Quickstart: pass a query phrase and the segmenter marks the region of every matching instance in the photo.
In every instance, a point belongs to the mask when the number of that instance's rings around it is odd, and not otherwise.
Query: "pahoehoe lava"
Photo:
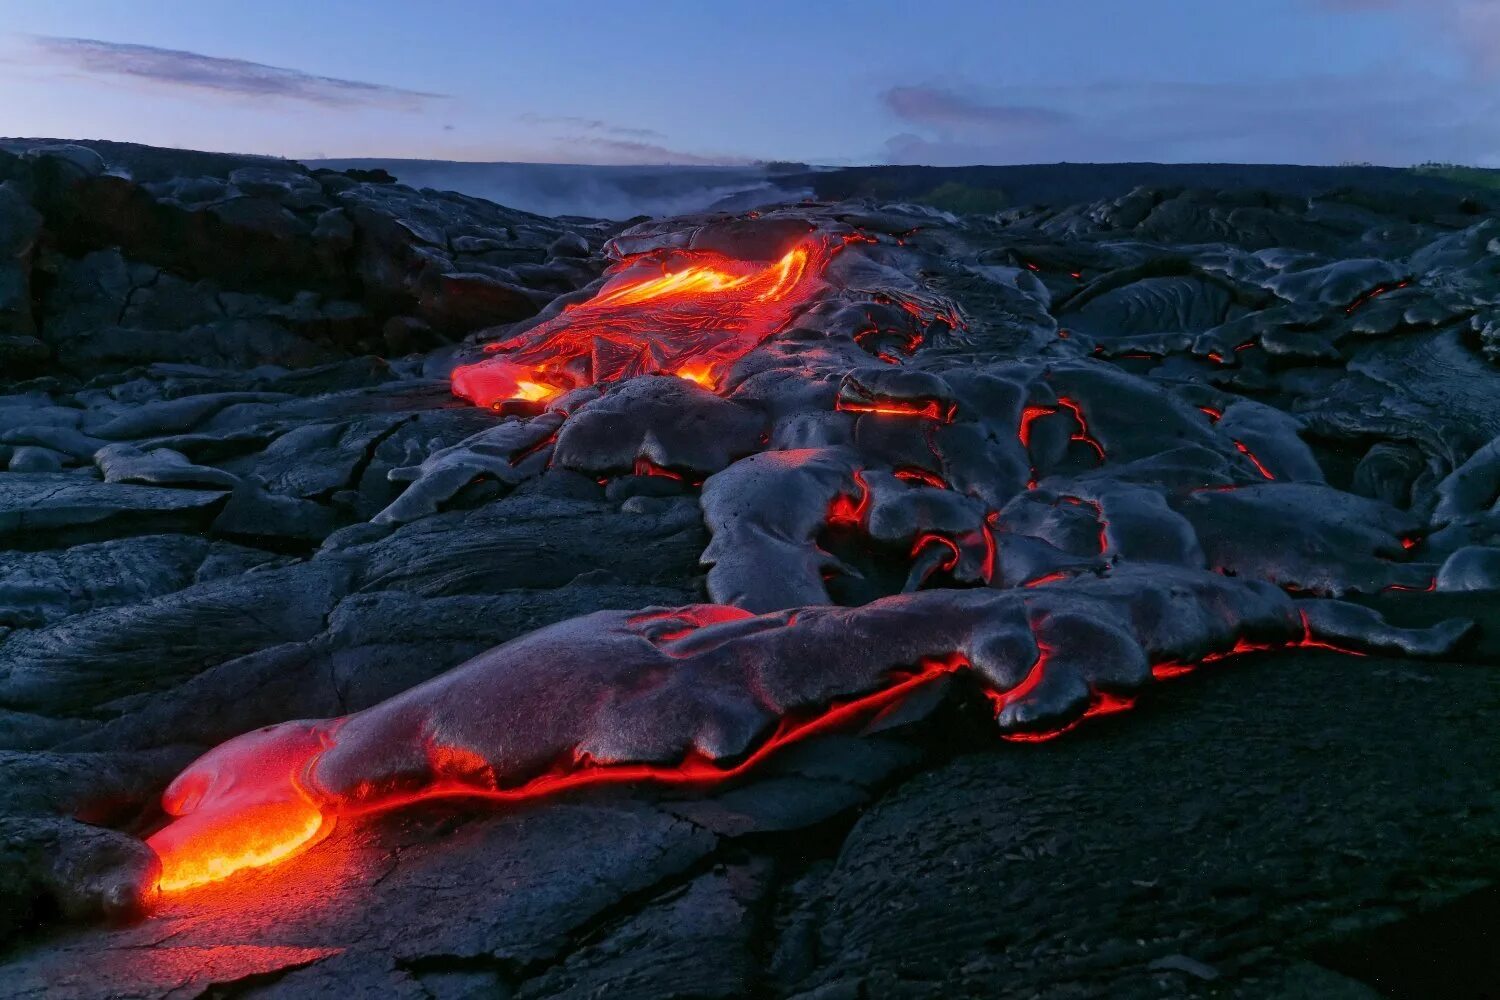
[[[1495,418],[1500,222],[1465,193],[1379,197],[1137,189],[1100,202],[961,218],[911,204],[806,203],[629,224],[554,219],[331,171],[137,150],[128,172],[86,146],[28,144],[0,156],[0,546],[0,726],[8,788],[0,797],[0,891],[19,915],[0,930],[34,933],[46,918],[158,913],[124,931],[99,926],[21,948],[10,976],[41,983],[64,954],[137,947],[153,921],[172,920],[226,953],[216,973],[119,970],[116,985],[150,993],[172,982],[329,975],[366,952],[328,935],[226,930],[213,902],[323,866],[322,900],[375,891],[361,872],[402,870],[401,851],[359,847],[448,808],[471,840],[490,823],[591,823],[566,835],[607,854],[608,810],[640,828],[584,902],[564,877],[552,903],[515,895],[564,939],[548,956],[586,955],[590,934],[681,875],[697,891],[734,894],[769,878],[757,837],[830,826],[895,774],[939,774],[944,729],[987,728],[996,746],[964,745],[1023,783],[1030,758],[998,745],[1051,741],[1089,719],[1145,704],[1161,683],[1249,658],[1350,657],[1371,663],[1367,697],[1378,701],[1392,662],[1492,660],[1487,594],[1500,588],[1500,419]],[[421,930],[396,972],[424,982],[439,954],[506,984],[545,979],[543,958]],[[782,937],[826,872],[803,863],[754,923]],[[781,957],[760,974],[770,994],[818,986],[818,959]],[[477,851],[430,831],[411,842],[433,866]],[[737,850],[734,889],[705,861]],[[1294,687],[1316,693],[1321,672],[1306,667]],[[1171,729],[1170,709],[1141,724]]]

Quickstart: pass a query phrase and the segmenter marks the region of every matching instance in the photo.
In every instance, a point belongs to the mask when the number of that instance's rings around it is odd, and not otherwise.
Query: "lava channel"
[[[512,339],[485,348],[497,356],[455,369],[450,380],[454,393],[484,407],[544,403],[572,389],[652,373],[676,375],[715,390],[734,362],[781,329],[824,289],[823,275],[832,256],[859,237],[808,237],[773,262],[745,261],[710,251],[658,251],[628,257],[612,267],[599,293]]]

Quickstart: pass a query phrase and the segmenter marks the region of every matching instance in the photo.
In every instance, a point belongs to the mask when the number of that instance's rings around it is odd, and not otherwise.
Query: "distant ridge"
[[[639,216],[667,216],[711,210],[738,211],[809,197],[827,201],[866,196],[877,200],[921,202],[954,211],[986,213],[1005,207],[1078,204],[1121,197],[1138,187],[1165,189],[1199,188],[1220,192],[1260,192],[1301,198],[1342,190],[1369,197],[1429,198],[1487,206],[1500,202],[1500,170],[1268,164],[1068,163],[942,167],[913,165],[786,169],[778,165],[722,166],[682,165],[608,165],[477,162],[388,158],[342,158],[299,161],[310,168],[384,170],[411,187],[455,191],[540,215],[627,219]],[[41,144],[72,142],[97,150],[111,166],[147,182],[185,174],[222,177],[241,167],[300,162],[265,155],[168,149],[108,140],[0,138],[0,147],[14,151]]]
[[[1318,166],[1263,164],[1168,164],[1143,162],[1111,164],[1064,163],[996,166],[979,165],[955,167],[905,166],[870,166],[806,172],[777,179],[791,187],[808,187],[826,201],[867,195],[890,200],[919,200],[923,194],[948,185],[1002,192],[1012,205],[1063,205],[1121,197],[1137,187],[1166,188],[1201,188],[1219,191],[1264,191],[1274,194],[1303,197],[1344,189],[1384,196],[1438,195],[1448,197],[1485,192],[1485,186],[1411,168],[1367,166]],[[1483,171],[1487,174],[1500,178],[1500,171]]]

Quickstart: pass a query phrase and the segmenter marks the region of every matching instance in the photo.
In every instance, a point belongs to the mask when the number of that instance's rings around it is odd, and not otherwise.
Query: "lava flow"
[[[832,238],[809,237],[772,262],[745,261],[710,251],[658,251],[629,257],[614,266],[598,294],[510,340],[485,348],[498,356],[458,368],[452,374],[453,392],[481,406],[500,407],[508,403],[544,403],[571,389],[651,373],[673,374],[714,390],[734,362],[784,327],[823,288],[823,274],[832,256],[859,237]]]
[[[321,755],[337,742],[338,720],[272,726],[232,740],[194,762],[165,792],[162,805],[174,820],[146,841],[163,863],[158,888],[164,893],[181,892],[225,879],[238,872],[277,864],[305,851],[330,833],[338,816],[364,816],[434,799],[467,798],[507,802],[527,801],[583,787],[620,783],[653,783],[665,785],[710,785],[739,776],[788,745],[877,716],[920,687],[966,668],[966,658],[956,654],[923,660],[914,669],[893,671],[884,685],[863,695],[835,700],[820,710],[785,716],[760,745],[736,763],[723,764],[691,751],[676,765],[599,763],[575,752],[535,777],[513,787],[495,787],[493,770],[483,758],[466,747],[423,743],[432,778],[423,787],[403,792],[384,790],[339,801],[317,791],[312,775]],[[733,609],[718,609],[695,625],[750,616]],[[684,633],[663,633],[656,640],[669,641]]]
[[[961,672],[980,676],[1004,738],[1028,743],[1052,738],[1088,718],[1129,708],[1144,679],[1079,679],[1078,668],[1112,652],[1074,634],[1079,622],[1116,613],[1082,595],[1020,596],[982,588],[957,604],[940,592],[903,595],[833,614],[817,607],[756,615],[728,604],[604,613],[584,625],[563,622],[484,655],[385,702],[344,717],[276,724],[234,738],[198,758],[168,787],[162,802],[173,820],[146,841],[161,859],[160,891],[178,892],[282,861],[316,844],[338,821],[436,799],[459,798],[514,803],[605,784],[633,783],[701,787],[738,777],[792,743],[882,717],[920,688]],[[1303,648],[1360,653],[1337,644],[1341,631],[1320,631],[1307,612],[1281,597],[1283,615],[1259,623],[1256,636],[1245,635],[1244,622],[1209,622],[1210,649],[1194,665],[1268,649]],[[574,711],[546,698],[508,710],[495,708],[525,693],[535,654],[568,651],[556,664],[567,676],[606,660],[605,675],[625,679],[627,690]],[[713,757],[700,749],[699,736],[717,718],[733,718],[735,681],[760,728],[758,736],[733,756]],[[794,655],[812,665],[831,661],[837,679],[810,701],[796,686],[807,680],[759,670]],[[666,719],[690,722],[679,736],[621,749],[616,740],[636,741],[653,709],[667,708]],[[857,497],[839,496],[831,515],[855,524],[863,522],[870,489],[856,473]],[[954,541],[927,533],[915,543],[951,570],[961,554]],[[1037,652],[1018,681],[997,690],[993,678],[1019,673],[1014,651],[1030,638]],[[942,637],[907,645],[904,630],[935,615]],[[1183,587],[1207,588],[1210,597],[1232,587],[1205,573],[1182,575]],[[844,644],[884,651],[857,669],[837,652]],[[1148,676],[1159,680],[1185,673],[1189,666],[1159,655]],[[543,752],[526,751],[528,724],[542,704],[555,714],[530,734]],[[672,680],[713,684],[713,696],[694,702]],[[1068,701],[1078,679],[1088,684],[1087,706]],[[1065,624],[1051,620],[1049,607],[1071,615]]]

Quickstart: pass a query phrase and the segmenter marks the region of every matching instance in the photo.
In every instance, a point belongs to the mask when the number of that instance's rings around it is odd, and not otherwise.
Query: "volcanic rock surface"
[[[274,161],[15,142],[0,157],[0,996],[799,996],[1454,995],[1495,975],[1480,928],[1497,923],[1500,640],[1500,220],[1473,196],[1138,189],[1116,198],[960,218],[914,204],[811,203],[630,224],[529,215],[463,196]]]

